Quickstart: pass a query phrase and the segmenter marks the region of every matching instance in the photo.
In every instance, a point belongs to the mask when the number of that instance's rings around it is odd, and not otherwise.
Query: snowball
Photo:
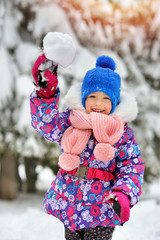
[[[51,60],[65,68],[71,64],[75,56],[76,50],[75,43],[74,43],[72,38],[69,34],[65,33],[66,34],[59,32],[50,32],[44,37],[43,42],[43,49],[46,57]]]

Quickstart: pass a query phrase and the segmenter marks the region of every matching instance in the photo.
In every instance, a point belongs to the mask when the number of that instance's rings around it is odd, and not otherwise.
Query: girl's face
[[[109,97],[109,96],[102,92],[94,92],[90,94],[89,94],[86,99],[85,103],[85,107],[88,114],[91,112],[95,112],[104,114],[109,115],[109,114],[111,111],[112,107],[112,103]]]

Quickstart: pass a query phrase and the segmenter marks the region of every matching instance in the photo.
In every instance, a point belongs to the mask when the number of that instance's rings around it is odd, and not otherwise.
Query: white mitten
[[[56,63],[65,68],[71,64],[75,56],[76,50],[75,44],[72,38],[69,34],[65,33],[66,34],[59,32],[50,32],[44,37],[43,42],[43,50],[45,55],[47,59],[51,60]]]

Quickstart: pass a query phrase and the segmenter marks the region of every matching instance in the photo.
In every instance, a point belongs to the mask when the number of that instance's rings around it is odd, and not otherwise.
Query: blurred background
[[[142,156],[146,164],[143,189],[144,194],[143,199],[147,194],[148,188],[154,183],[159,182],[160,172],[160,0],[43,0],[0,0],[0,117],[0,199],[13,200],[17,198],[22,193],[33,193],[46,191],[50,183],[58,170],[57,164],[59,152],[59,148],[56,144],[51,143],[44,139],[32,129],[30,122],[30,117],[29,96],[33,89],[31,70],[36,59],[42,52],[42,41],[44,36],[51,31],[62,32],[71,34],[76,44],[77,50],[76,56],[72,65],[65,69],[59,68],[58,73],[61,92],[60,107],[62,111],[65,107],[64,97],[70,86],[74,83],[82,80],[87,70],[94,67],[96,59],[99,55],[108,55],[114,58],[118,66],[117,71],[122,76],[122,89],[127,91],[137,99],[139,110],[138,118],[131,124],[142,153]]]

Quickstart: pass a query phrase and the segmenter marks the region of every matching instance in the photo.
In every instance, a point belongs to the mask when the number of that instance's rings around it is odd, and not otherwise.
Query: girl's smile
[[[85,104],[85,106],[87,113],[94,112],[100,113],[108,115],[111,111],[112,107],[112,104],[110,99],[109,96],[102,92],[94,92],[90,94],[89,94],[86,99]]]

